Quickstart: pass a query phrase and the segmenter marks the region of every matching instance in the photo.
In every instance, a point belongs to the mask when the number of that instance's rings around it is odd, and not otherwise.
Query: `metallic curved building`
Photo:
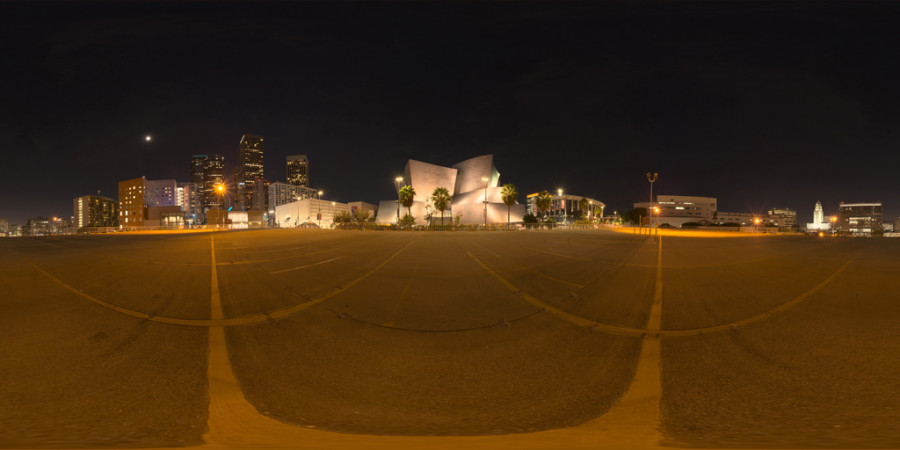
[[[411,185],[416,192],[415,200],[410,212],[416,219],[416,224],[427,224],[426,218],[430,211],[434,220],[440,218],[440,213],[431,207],[430,197],[436,188],[445,187],[452,194],[451,210],[444,211],[445,223],[452,223],[454,217],[459,217],[460,224],[507,223],[507,206],[502,202],[499,170],[493,165],[493,154],[474,157],[448,167],[413,160],[409,160],[405,168],[403,185]],[[395,224],[399,218],[407,213],[406,207],[398,206],[397,199],[380,201],[376,223]],[[517,203],[509,209],[511,222],[521,222],[525,212],[525,206]]]

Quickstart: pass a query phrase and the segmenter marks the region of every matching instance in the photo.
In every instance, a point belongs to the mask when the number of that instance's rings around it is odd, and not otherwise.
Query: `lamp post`
[[[646,176],[650,184],[650,206],[652,209],[653,205],[653,199],[652,190],[653,184],[656,180],[658,176],[658,173],[652,172],[654,173],[648,172],[647,171]],[[652,217],[651,220],[650,226],[652,229]]]
[[[400,183],[404,182],[404,177],[399,176],[395,178],[395,182],[397,190],[397,195],[398,197],[397,202],[397,223],[399,226],[399,217],[400,195]]]
[[[836,236],[836,225],[837,217],[835,216],[831,216],[830,221],[831,219],[832,227],[832,235],[835,236]]]
[[[589,220],[592,225],[593,223],[594,217],[594,213],[593,204],[592,200],[589,200],[589,212],[588,210],[589,216]]]
[[[224,217],[221,212],[222,210],[224,194],[225,189],[224,185],[220,183],[216,185],[216,190],[218,199],[217,206],[218,211],[219,209],[219,213],[221,224],[220,228],[224,228]]]
[[[332,228],[334,227],[336,212],[336,202],[332,201],[331,203],[332,207]]]
[[[559,199],[560,210],[562,214],[563,223],[565,223],[566,217],[566,212],[563,197],[562,199],[563,189],[558,187],[557,191]]]
[[[487,191],[488,183],[489,179],[486,177],[482,177],[482,180],[484,184],[484,218],[484,222],[485,230],[487,227],[487,202]]]
[[[317,207],[318,211],[317,216],[317,220],[319,228],[321,228],[321,205],[320,198],[323,193],[322,189],[317,192]]]

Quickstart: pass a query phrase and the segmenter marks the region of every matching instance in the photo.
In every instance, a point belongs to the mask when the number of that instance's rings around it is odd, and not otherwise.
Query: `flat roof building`
[[[843,234],[853,236],[875,236],[882,235],[884,230],[882,223],[883,218],[882,205],[880,202],[870,203],[845,203],[841,202],[837,222],[837,231]]]
[[[118,206],[115,200],[103,196],[95,195],[87,195],[73,199],[73,209],[74,225],[75,231],[79,231],[84,228],[103,227],[118,227]]]

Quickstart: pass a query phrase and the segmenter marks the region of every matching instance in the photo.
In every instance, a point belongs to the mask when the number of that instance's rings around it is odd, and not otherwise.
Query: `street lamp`
[[[219,213],[221,224],[220,228],[224,228],[224,217],[221,212],[222,210],[225,188],[224,184],[220,183],[215,186],[216,193],[218,198],[217,207],[218,211],[219,209]]]
[[[487,193],[488,181],[489,181],[488,177],[482,177],[482,181],[484,184],[484,225],[486,229],[487,227],[487,203],[488,205],[487,198]]]
[[[658,176],[658,173],[652,172],[654,173],[648,172],[647,171],[646,176],[650,184],[650,203],[651,209],[653,206],[653,199],[652,190],[653,184],[656,180]],[[651,219],[650,228],[652,228],[652,221]]]
[[[558,187],[557,192],[559,197],[560,205],[560,209],[563,216],[563,223],[565,223],[566,218],[566,214],[564,202],[563,197],[562,199],[563,189]]]
[[[835,236],[836,234],[836,225],[837,217],[835,216],[831,216],[830,221],[831,219],[832,227],[832,235]]]
[[[592,200],[589,200],[589,211],[588,211],[590,223],[593,224],[594,214],[593,204]]]
[[[336,202],[332,201],[331,203],[333,211],[332,212],[332,228],[334,227],[336,212]]]
[[[399,226],[399,217],[400,195],[400,184],[404,181],[403,177],[397,176],[394,181],[396,185],[398,198],[397,201],[397,223]]]
[[[318,227],[321,228],[321,205],[320,198],[323,193],[322,189],[317,192],[317,212],[318,210],[317,217]]]

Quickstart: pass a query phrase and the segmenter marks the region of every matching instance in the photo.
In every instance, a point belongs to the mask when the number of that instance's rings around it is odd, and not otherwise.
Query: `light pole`
[[[650,204],[651,210],[653,207],[653,199],[652,190],[653,184],[656,180],[658,176],[658,173],[653,172],[655,173],[647,172],[646,176],[650,184]],[[649,224],[651,229],[652,227],[652,218],[650,219],[651,223]]]
[[[566,212],[563,197],[562,199],[563,190],[562,188],[558,188],[557,190],[560,203],[559,202],[561,212],[562,214],[563,223],[565,223],[566,217]]]
[[[488,183],[489,179],[486,177],[482,177],[482,180],[484,184],[484,222],[485,230],[487,227],[487,191]]]
[[[317,220],[319,228],[321,228],[321,205],[320,198],[323,193],[322,189],[317,192],[317,205],[318,211],[317,216]]]
[[[295,200],[297,204],[297,213],[295,219],[295,228],[299,227],[299,210],[300,212],[299,204],[300,198],[299,196],[295,196]]]
[[[332,228],[334,227],[336,212],[336,202],[332,201],[331,203],[332,207]]]
[[[590,223],[593,224],[594,217],[594,213],[593,204],[592,200],[589,200],[589,215]]]
[[[225,189],[223,184],[216,184],[216,190],[218,199],[217,206],[218,211],[219,209],[219,213],[221,224],[221,228],[224,228],[224,217],[222,214],[222,207]]]
[[[399,226],[399,217],[400,195],[400,183],[404,182],[404,177],[399,176],[395,178],[395,182],[397,190],[398,199],[397,200],[397,223]]]
[[[831,216],[830,221],[831,219],[832,227],[832,233],[833,237],[836,236],[836,223],[837,217],[835,216]]]

